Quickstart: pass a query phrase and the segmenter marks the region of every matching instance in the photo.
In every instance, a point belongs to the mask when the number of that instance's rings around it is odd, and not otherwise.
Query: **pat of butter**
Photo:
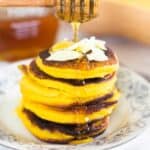
[[[72,43],[71,42],[70,47],[68,43],[67,45],[68,47],[63,49],[63,45],[61,44],[64,42],[60,42],[61,46],[60,46],[62,49],[55,51],[50,52],[50,56],[45,60],[50,61],[65,61],[79,59],[86,56],[86,58],[90,61],[104,61],[108,60],[108,58],[105,53],[105,51],[108,49],[105,46],[106,42],[101,40],[98,40],[94,37],[89,38],[91,39],[86,38],[76,43]],[[58,42],[57,47],[59,47],[59,43]],[[69,43],[69,41],[67,42]],[[67,43],[66,41],[65,43]]]

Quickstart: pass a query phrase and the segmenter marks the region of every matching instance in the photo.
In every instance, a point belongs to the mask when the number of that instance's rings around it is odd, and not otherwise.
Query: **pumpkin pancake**
[[[83,105],[87,103],[89,103],[93,101],[101,100],[105,100],[105,99],[110,97],[111,96],[113,92],[111,91],[107,93],[109,94],[103,95],[98,95],[101,97],[90,97],[85,99],[81,98],[69,97],[62,95],[50,97],[41,95],[34,92],[32,92],[22,88],[21,90],[23,94],[22,95],[22,96],[24,100],[28,99],[27,100],[35,102],[45,104],[43,105],[47,105],[55,107],[61,107],[59,108],[74,106],[79,105]],[[60,98],[61,96],[61,100]]]
[[[85,57],[81,59],[77,59],[70,61],[61,62],[57,61],[47,61],[46,58],[48,58],[50,55],[48,50],[46,50],[40,53],[38,57],[36,59],[36,64],[40,70],[51,76],[58,78],[69,79],[79,79],[84,80],[82,79],[96,78],[103,77],[114,72],[118,69],[118,60],[116,56],[112,50],[109,49],[105,52],[108,57],[108,60],[106,61],[96,62],[98,61],[90,61]]]
[[[92,91],[96,91],[98,87],[100,91],[101,87],[105,87],[108,85],[104,86],[105,83],[110,83],[110,86],[108,87],[112,87],[111,84],[114,85],[114,83],[116,80],[116,74],[114,73],[107,75],[103,78],[97,78],[81,80],[73,79],[67,79],[55,78],[50,76],[39,70],[40,69],[36,66],[35,62],[32,62],[29,67],[28,72],[28,76],[30,76],[30,78],[34,80],[40,84],[42,86],[53,88],[65,91],[70,93],[71,91],[74,95],[75,93],[75,91],[81,91],[78,93],[85,93],[86,90],[88,94],[90,89],[92,89]]]
[[[70,79],[56,78],[49,75],[39,69],[36,64],[35,61],[32,61],[29,66],[23,66],[21,67],[26,67],[26,73],[27,73],[32,77],[37,79],[34,79],[38,81],[39,79],[39,83],[43,81],[41,80],[46,80],[48,82],[50,80],[57,81],[61,83],[65,83],[70,85],[71,86],[78,86],[76,87],[84,86],[90,84],[98,83],[111,79],[115,74],[116,73],[109,74],[105,76],[102,78],[98,77],[100,78],[93,78],[81,80],[77,79]],[[44,85],[47,86],[47,84]]]
[[[78,123],[76,124],[86,123],[88,119],[90,121],[103,118],[103,117],[111,114],[115,106],[111,106],[107,108],[100,109],[100,110],[89,114],[82,112],[77,111],[77,112],[62,111],[58,111],[58,108],[57,110],[53,108],[51,109],[48,107],[44,105],[35,103],[27,102],[27,101],[24,103],[23,104],[26,109],[31,111],[41,118],[45,120],[46,120],[59,123],[66,124],[73,124]]]
[[[88,141],[86,140],[91,139],[91,140],[93,139],[89,137],[93,137],[97,136],[103,132],[104,132],[108,125],[108,121],[109,117],[102,118],[101,120],[96,120],[92,122],[87,124],[73,125],[65,125],[59,124],[52,122],[47,121],[39,118],[31,112],[20,107],[19,109],[18,107],[18,113],[23,122],[28,129],[34,135],[40,139],[47,142],[58,143],[62,144],[67,143],[72,143],[72,144],[77,142],[79,143],[83,143],[83,141]]]
[[[102,95],[104,95],[111,92],[113,90],[115,82],[116,82],[116,76],[115,76],[111,79],[107,81],[101,82],[103,83],[98,83],[82,86],[78,88],[76,87],[72,87],[64,86],[66,85],[60,83],[56,84],[52,81],[48,81],[51,82],[51,87],[49,87],[42,86],[37,82],[33,80],[29,77],[28,76],[24,76],[21,81],[20,84],[22,90],[30,91],[34,93],[38,93],[36,94],[39,95],[50,97],[59,96],[63,95],[68,97],[77,98],[81,98],[85,99],[95,97],[99,97]],[[48,85],[50,86],[50,84]],[[46,82],[45,83],[46,85]]]
[[[26,109],[32,112],[42,119],[54,122],[68,124],[76,124],[74,123],[80,124],[85,123],[88,121],[90,121],[102,118],[105,116],[110,115],[114,108],[115,108],[118,96],[114,94],[114,96],[106,101],[107,102],[96,103],[92,105],[86,105],[82,107],[82,105],[77,107],[75,106],[70,109],[69,108],[65,109],[61,108],[52,107],[38,103],[33,102],[28,100],[23,100],[22,104],[24,107]]]
[[[107,100],[109,100],[109,102],[113,95],[113,99],[115,100],[117,100],[112,102],[118,102],[116,101],[118,100],[120,96],[120,92],[116,89],[114,89],[114,90],[107,94],[103,96],[98,97],[86,100],[80,99],[74,99],[67,97],[62,98],[61,96],[61,101],[59,97],[46,97],[35,94],[37,93],[32,93],[27,91],[26,93],[25,90],[22,97],[24,101],[30,101],[35,103],[39,103],[41,104],[50,106],[55,108],[55,107],[59,108],[68,109],[74,109],[74,107],[94,107],[92,106],[96,105],[98,109],[99,105],[99,104],[104,103],[106,102],[107,104]]]
[[[39,128],[44,129],[50,130],[52,133],[52,131],[56,131],[56,130],[65,134],[71,135],[77,138],[81,137],[83,135],[85,136],[89,134],[97,131],[101,129],[103,125],[103,122],[107,122],[105,121],[109,119],[109,117],[105,117],[99,120],[95,120],[91,122],[83,124],[61,124],[57,123],[44,120],[40,118],[31,112],[25,109],[22,109],[22,112],[26,114],[26,115],[32,123],[39,127]]]

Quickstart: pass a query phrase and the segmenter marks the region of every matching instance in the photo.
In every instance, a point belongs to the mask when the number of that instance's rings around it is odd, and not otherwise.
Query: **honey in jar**
[[[0,60],[14,61],[16,60],[23,59],[36,56],[38,52],[42,50],[50,47],[54,43],[57,31],[58,23],[53,11],[51,8],[39,7],[2,7],[4,8],[0,8]]]

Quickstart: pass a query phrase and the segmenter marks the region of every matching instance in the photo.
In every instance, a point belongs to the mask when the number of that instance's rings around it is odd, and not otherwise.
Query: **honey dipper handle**
[[[56,0],[0,0],[0,7],[11,6],[24,6],[22,7],[27,6],[55,6],[56,2]]]

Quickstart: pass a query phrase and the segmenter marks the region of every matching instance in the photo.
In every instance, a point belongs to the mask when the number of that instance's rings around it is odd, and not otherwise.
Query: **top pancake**
[[[109,58],[108,59],[107,61],[90,61],[85,57],[82,58],[69,61],[47,61],[46,58],[48,58],[50,55],[48,50],[46,50],[40,53],[38,57],[36,59],[36,64],[39,68],[42,71],[46,73],[51,76],[59,78],[68,79],[86,79],[98,77],[103,77],[107,75],[117,71],[119,65],[118,60],[115,54],[112,50],[108,48],[109,49],[105,51],[105,55]]]
[[[84,57],[81,59],[77,59],[69,61],[47,61],[46,58],[48,58],[50,55],[48,50],[43,51],[39,53],[39,57],[42,61],[44,65],[48,66],[61,68],[66,69],[84,70],[88,70],[95,69],[97,67],[101,67],[105,66],[118,64],[118,60],[116,56],[112,50],[108,48],[108,49],[109,50],[105,51],[105,53],[108,58],[108,60],[106,61],[90,61],[85,57]]]

